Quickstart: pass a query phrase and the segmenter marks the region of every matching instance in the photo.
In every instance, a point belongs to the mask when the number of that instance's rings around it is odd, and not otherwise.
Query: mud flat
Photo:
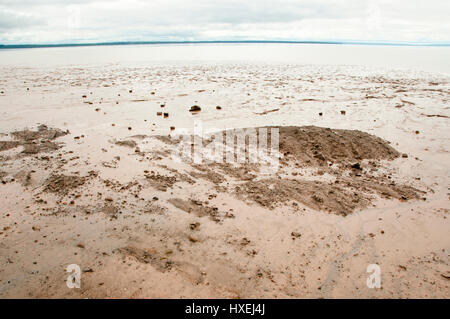
[[[327,67],[272,65],[158,66],[136,68],[114,65],[93,67],[37,68],[2,67],[0,71],[0,103],[2,112],[0,136],[0,297],[133,298],[287,298],[333,297],[448,298],[450,289],[449,154],[450,78],[441,75],[349,67]],[[226,134],[234,129],[279,129],[278,168],[266,173],[262,163],[193,162],[176,160],[181,140],[173,134],[186,128],[185,136],[194,137],[194,127],[200,124],[204,131]],[[68,289],[66,267],[71,264],[78,264],[82,270],[81,289]],[[368,264],[380,264],[382,289],[369,289],[366,284]]]

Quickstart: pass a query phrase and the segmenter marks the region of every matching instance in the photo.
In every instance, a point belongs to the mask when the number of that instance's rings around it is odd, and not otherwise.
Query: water
[[[83,66],[109,64],[118,64],[142,66],[167,63],[174,64],[220,63],[277,63],[325,65],[359,65],[434,72],[450,75],[450,47],[436,47],[353,45],[312,44],[167,44],[165,45],[135,45],[113,46],[71,47],[19,49],[0,50],[0,66],[54,67],[59,66]]]

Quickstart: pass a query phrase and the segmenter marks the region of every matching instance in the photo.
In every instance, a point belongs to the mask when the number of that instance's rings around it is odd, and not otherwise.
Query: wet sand
[[[438,74],[346,66],[316,66],[245,64],[186,65],[134,67],[112,64],[107,66],[47,67],[1,67],[0,84],[1,125],[0,134],[0,264],[0,297],[63,298],[377,298],[448,298],[450,285],[449,156],[450,78]],[[260,164],[199,164],[175,161],[172,155],[179,143],[169,135],[182,128],[190,130],[201,121],[204,131],[225,131],[236,128],[276,127],[280,129],[280,168],[271,174],[263,174]],[[82,268],[81,289],[69,289],[66,285],[66,266],[77,263]],[[379,264],[381,268],[381,289],[369,289],[366,284],[368,264]],[[200,111],[190,112],[193,105],[200,106]]]

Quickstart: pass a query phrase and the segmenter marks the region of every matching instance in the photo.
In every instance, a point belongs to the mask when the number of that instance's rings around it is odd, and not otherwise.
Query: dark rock
[[[360,165],[360,163],[356,163],[352,165],[351,168],[359,170],[363,170],[362,169]]]
[[[197,112],[201,111],[201,108],[199,106],[195,105],[191,107],[189,111],[192,112]]]

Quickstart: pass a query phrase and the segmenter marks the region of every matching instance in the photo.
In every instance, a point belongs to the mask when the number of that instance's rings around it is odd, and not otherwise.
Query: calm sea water
[[[168,45],[142,45],[106,46],[50,48],[14,49],[0,50],[0,66],[17,66],[44,67],[82,65],[96,65],[116,63],[133,65],[172,64],[224,63],[276,63],[333,65],[353,65],[376,66],[391,68],[409,69],[442,73],[450,75],[450,47],[379,46],[367,45],[298,44],[170,44]]]

